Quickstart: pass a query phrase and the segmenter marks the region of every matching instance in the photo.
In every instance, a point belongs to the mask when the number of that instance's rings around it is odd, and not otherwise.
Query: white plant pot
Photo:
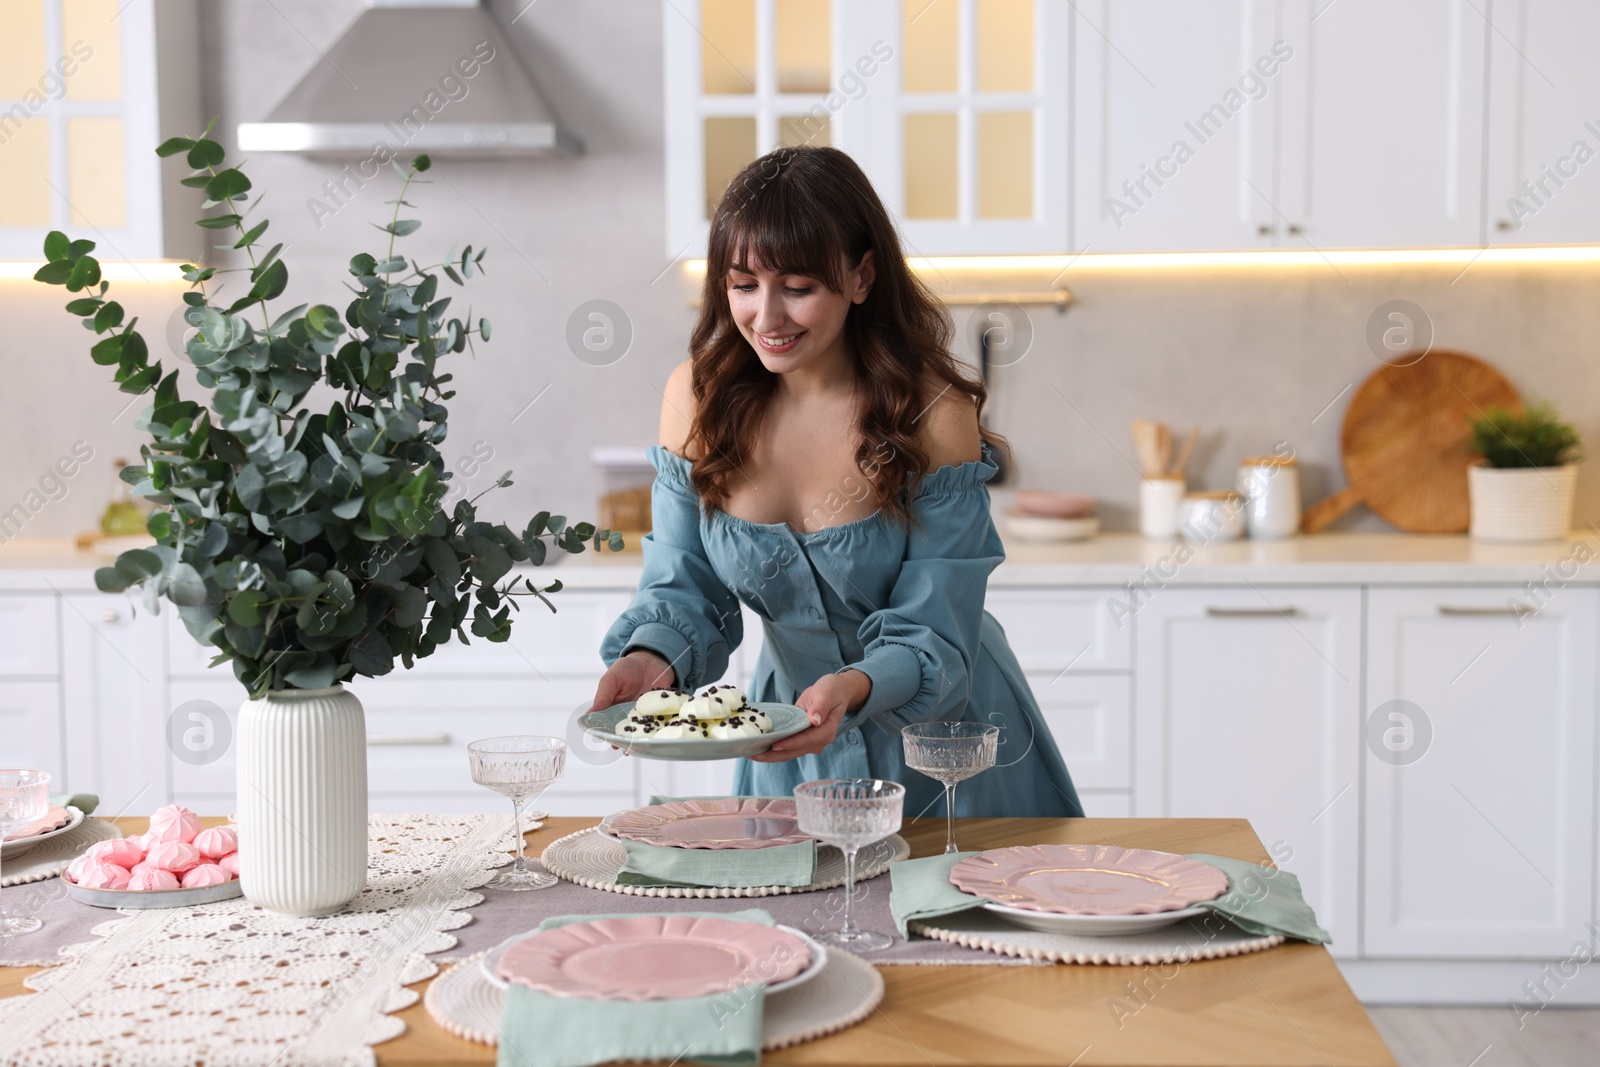
[[[1473,539],[1494,542],[1525,542],[1562,540],[1569,534],[1577,478],[1578,464],[1549,468],[1493,468],[1478,464],[1469,468],[1470,534]]]
[[[366,887],[368,840],[366,738],[363,707],[356,696],[338,685],[325,689],[269,691],[264,698],[244,701],[238,718],[237,813],[241,888],[247,900],[273,911],[299,917],[336,913]]]

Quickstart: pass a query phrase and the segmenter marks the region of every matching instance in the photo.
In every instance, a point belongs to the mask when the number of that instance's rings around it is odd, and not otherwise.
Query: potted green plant
[[[228,662],[247,692],[237,730],[240,873],[246,897],[264,906],[294,915],[326,914],[347,904],[366,884],[366,734],[361,703],[343,684],[410,666],[452,640],[506,642],[519,597],[533,596],[550,608],[559,580],[540,587],[513,567],[543,564],[552,545],[568,552],[622,548],[621,535],[541,511],[519,531],[477,518],[474,498],[443,507],[451,476],[437,446],[446,438],[451,377],[438,364],[492,334],[488,319],[452,316],[440,283],[465,286],[485,257],[469,247],[427,267],[395,250],[421,223],[400,216],[407,190],[430,165],[425,155],[403,169],[381,256],[363,252],[349,260],[349,298],[273,311],[290,278],[280,244],[268,244],[246,174],[228,164],[209,127],[198,137],[166,140],[159,155],[185,154],[194,172],[182,182],[206,194],[200,226],[227,237],[250,264],[235,269],[185,264],[184,319],[197,330],[185,347],[196,384],[211,394],[206,406],[179,396],[179,372],[151,361],[147,343],[108,292],[90,242],[51,232],[43,243],[47,262],[34,277],[74,294],[66,307],[98,336],[89,354],[127,393],[152,396],[137,425],[151,437],[122,475],[136,495],[157,505],[146,526],[156,545],[123,553],[95,578],[108,593],[140,587],[149,611],[172,601],[194,639],[217,650],[213,664]],[[222,282],[236,280],[234,296],[221,296]],[[490,488],[510,486],[509,473]]]
[[[1469,468],[1470,535],[1477,540],[1502,542],[1561,540],[1570,531],[1578,465],[1581,458],[1580,440],[1573,425],[1561,421],[1551,406],[1540,402],[1521,412],[1496,408],[1471,421],[1475,450],[1483,459]]]

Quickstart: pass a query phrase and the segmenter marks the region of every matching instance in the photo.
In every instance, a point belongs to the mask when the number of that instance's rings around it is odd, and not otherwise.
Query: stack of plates
[[[961,860],[951,869],[950,882],[961,890],[987,900],[984,909],[1019,926],[1044,932],[1080,935],[1119,935],[1146,932],[1205,914],[1202,904],[1222,896],[1229,889],[1226,875],[1220,869],[1173,853],[1087,844],[1051,844],[990,850]]]

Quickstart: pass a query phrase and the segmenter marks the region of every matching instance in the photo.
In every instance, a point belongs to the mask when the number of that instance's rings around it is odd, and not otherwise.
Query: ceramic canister
[[[1244,531],[1243,499],[1234,491],[1223,490],[1191,493],[1185,497],[1180,514],[1179,531],[1186,539],[1200,543],[1238,539]]]
[[[1184,498],[1186,484],[1182,475],[1176,474],[1145,476],[1140,483],[1139,512],[1140,532],[1144,537],[1156,539],[1170,539],[1176,536],[1178,531],[1179,511]]]
[[[1289,537],[1297,532],[1301,519],[1300,498],[1297,463],[1293,456],[1262,455],[1244,458],[1240,464],[1237,483],[1238,492],[1244,499],[1244,512],[1249,537],[1262,539]]]

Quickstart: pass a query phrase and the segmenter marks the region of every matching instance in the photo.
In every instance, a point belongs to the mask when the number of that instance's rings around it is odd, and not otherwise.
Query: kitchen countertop
[[[1274,541],[1241,540],[1204,546],[1149,540],[1130,533],[1114,533],[1071,544],[1007,543],[1007,558],[990,579],[993,588],[1051,585],[1121,585],[1131,581],[1149,586],[1226,584],[1321,585],[1403,583],[1523,583],[1529,581],[1600,583],[1600,529],[1574,531],[1566,541],[1518,545],[1485,544],[1461,535],[1427,535],[1396,533],[1326,533]],[[68,539],[17,539],[0,546],[0,591],[93,590],[93,569],[110,564],[109,557],[79,549]],[[633,552],[585,554],[526,572],[559,580],[572,589],[633,589],[637,583],[641,556]]]
[[[924,1067],[933,1062],[996,1065],[1118,1064],[1127,1067],[1226,1065],[1393,1067],[1395,1062],[1325,947],[1293,941],[1261,953],[1169,966],[881,966],[886,986],[884,1002],[866,1021],[841,1033],[762,1056],[762,1064],[872,1064],[876,1067]],[[957,827],[962,842],[973,850],[1048,842],[1114,843],[1181,853],[1204,852],[1268,864],[1268,856],[1247,820],[1234,819],[962,819]],[[420,1001],[396,1014],[408,1025],[405,1034],[373,1047],[378,1067],[436,1067],[495,1063],[495,1050],[453,1037],[435,1023]],[[902,829],[915,857],[937,854],[943,848],[943,820],[918,819]],[[551,841],[597,822],[596,818],[556,817],[526,837],[535,856]],[[38,968],[0,968],[0,997],[28,994],[21,981]],[[146,819],[116,819],[123,832],[143,832]],[[408,987],[421,994],[427,981]]]

